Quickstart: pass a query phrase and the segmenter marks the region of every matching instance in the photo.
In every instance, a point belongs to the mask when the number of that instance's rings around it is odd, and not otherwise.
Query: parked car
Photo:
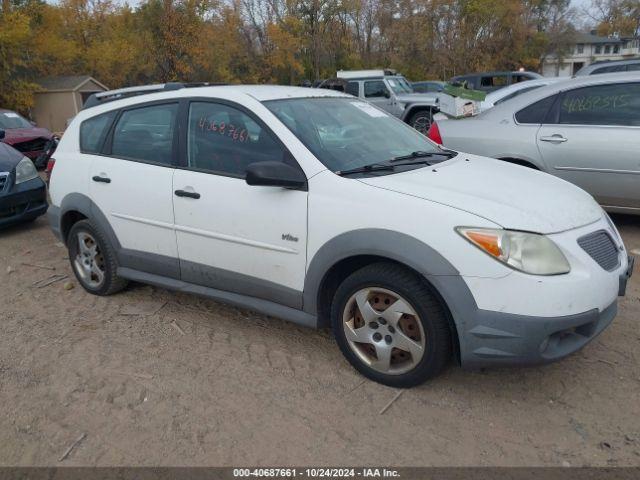
[[[612,61],[610,60],[597,61],[583,67],[574,74],[578,77],[582,76],[609,73],[616,73],[623,72],[640,71],[640,57],[629,59]]]
[[[480,104],[480,110],[483,111],[493,107],[494,106],[509,100],[529,91],[563,80],[558,77],[547,77],[545,78],[531,80],[514,84],[504,88],[490,92]]]
[[[426,81],[412,82],[411,85],[415,93],[421,93],[442,92],[447,82],[437,81],[432,80],[430,81]]]
[[[46,152],[53,135],[50,131],[44,128],[40,128],[17,113],[10,110],[0,109],[0,130],[4,130],[5,134],[3,142],[12,146],[17,150],[30,159],[39,167],[43,167],[47,162]]]
[[[434,115],[438,110],[439,98],[437,93],[427,94],[416,93],[406,78],[392,70],[364,70],[360,71],[338,71],[337,78],[348,81],[345,92],[363,99],[392,114],[422,133],[426,134],[431,124]]]
[[[109,295],[123,289],[130,280],[202,295],[313,327],[331,327],[344,356],[365,376],[390,386],[410,387],[437,375],[455,354],[464,367],[535,364],[557,360],[583,347],[609,325],[616,314],[617,296],[622,295],[633,264],[616,229],[599,206],[585,191],[549,175],[486,158],[442,149],[392,116],[359,99],[331,90],[269,86],[178,88],[173,84],[142,96],[138,89],[100,93],[75,117],[61,141],[52,173],[50,221],[55,234],[68,248],[71,266],[80,284],[93,295]]]
[[[456,76],[449,80],[453,83],[466,83],[470,89],[479,90],[489,92],[497,90],[516,83],[524,82],[529,80],[543,78],[540,74],[534,72],[524,71],[501,71],[497,72],[490,72],[476,73]]]
[[[437,121],[428,135],[431,139],[450,148],[505,160],[549,173],[579,186],[594,196],[607,210],[640,215],[640,73],[619,73],[580,77],[557,83],[531,91],[482,113],[475,118],[456,121]]]
[[[0,141],[0,227],[4,227],[15,224],[34,220],[45,213],[48,206],[46,196],[46,186],[39,176],[31,160],[12,147]],[[3,132],[0,130],[0,140],[2,140]]]

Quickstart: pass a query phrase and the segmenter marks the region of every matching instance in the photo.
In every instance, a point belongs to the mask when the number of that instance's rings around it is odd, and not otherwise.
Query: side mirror
[[[248,166],[246,172],[246,180],[247,184],[255,186],[267,186],[280,187],[292,189],[306,190],[307,180],[303,172],[298,169],[284,163],[277,161],[254,162]]]
[[[0,141],[4,139],[5,137],[5,130],[1,129],[0,130]]]
[[[384,97],[389,98],[391,97],[391,95],[389,91],[387,90],[385,90],[383,94]]]
[[[32,126],[37,127],[37,123],[35,121],[31,120],[30,123]]]

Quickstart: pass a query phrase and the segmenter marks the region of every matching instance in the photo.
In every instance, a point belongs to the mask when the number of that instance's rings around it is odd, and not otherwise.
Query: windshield
[[[12,112],[0,112],[0,129],[10,129],[29,128],[33,128],[33,125],[28,121],[16,113]]]
[[[392,90],[397,94],[412,93],[414,92],[412,87],[404,77],[387,77],[386,80]]]
[[[386,162],[396,157],[410,155],[414,152],[442,153],[442,151],[421,134],[394,117],[361,100],[350,98],[324,97],[326,98],[303,98],[268,101],[264,103],[305,145],[326,167],[334,171],[342,171],[382,162]]]

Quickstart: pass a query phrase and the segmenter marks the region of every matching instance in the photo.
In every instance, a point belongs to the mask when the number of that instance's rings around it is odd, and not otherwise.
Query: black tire
[[[439,300],[417,273],[391,262],[381,262],[366,266],[350,275],[341,283],[336,292],[331,305],[331,318],[334,335],[341,351],[354,368],[366,377],[377,382],[391,387],[406,388],[416,386],[438,375],[449,362],[452,356],[452,336],[447,316]],[[349,300],[357,292],[368,288],[380,288],[394,292],[410,303],[417,314],[425,334],[425,349],[422,357],[415,367],[405,373],[391,374],[382,373],[372,368],[359,358],[350,346],[346,336],[343,321],[343,314]]]
[[[88,292],[95,295],[102,296],[112,295],[124,289],[129,284],[127,280],[117,276],[117,263],[115,251],[103,233],[88,220],[81,220],[74,224],[70,230],[67,239],[67,243],[70,263],[76,277],[81,286]],[[75,260],[79,250],[78,234],[85,232],[94,238],[101,254],[101,263],[103,267],[104,277],[99,285],[94,286],[86,282],[78,271]]]
[[[433,121],[433,113],[431,109],[427,109],[423,110],[420,110],[412,114],[408,122],[410,126],[417,130],[425,135],[427,135],[429,129]]]

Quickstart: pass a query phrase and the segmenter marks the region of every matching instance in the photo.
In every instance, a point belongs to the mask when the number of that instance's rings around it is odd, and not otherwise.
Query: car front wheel
[[[394,387],[413,387],[439,374],[452,356],[451,334],[447,318],[440,302],[418,274],[393,263],[377,263],[365,267],[346,278],[338,288],[332,304],[332,325],[334,334],[342,352],[349,361],[360,373],[377,382]]]

